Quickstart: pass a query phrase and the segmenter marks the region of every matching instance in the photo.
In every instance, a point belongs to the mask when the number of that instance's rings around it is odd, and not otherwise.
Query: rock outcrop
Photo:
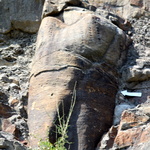
[[[149,37],[150,37],[149,32],[150,25],[149,24],[149,12],[145,12],[143,16],[137,19],[135,18],[129,18],[132,25],[132,29],[130,32],[131,37],[133,40],[133,44],[130,48],[128,53],[127,62],[121,70],[122,74],[121,82],[120,86],[120,90],[127,89],[134,92],[135,91],[143,93],[141,97],[125,97],[118,92],[118,95],[116,99],[117,104],[116,107],[114,123],[116,125],[116,122],[118,122],[118,126],[113,126],[112,126],[108,133],[105,134],[101,140],[97,149],[117,149],[140,150],[144,150],[149,149],[150,145],[149,144],[149,111],[148,111],[150,99],[149,100],[150,91],[149,70],[150,66],[149,61],[150,56],[149,53],[150,52]],[[125,107],[129,110],[122,111]],[[146,6],[149,11],[149,5],[146,5]],[[138,107],[133,108],[136,104]],[[132,105],[132,109],[130,109],[131,107]],[[119,114],[121,117],[120,119]]]
[[[71,145],[71,149],[94,149],[97,145],[97,149],[109,149],[148,150],[150,146],[149,137],[149,127],[150,77],[150,66],[149,62],[150,54],[150,27],[149,23],[150,9],[150,4],[149,0],[27,0],[0,0],[0,149],[17,150],[25,150],[29,144],[27,140],[29,134],[27,122],[28,118],[27,110],[28,100],[28,86],[30,77],[29,102],[29,127],[31,132],[30,141],[32,146],[37,145],[39,138],[46,138],[47,133],[46,128],[50,131],[49,136],[50,142],[55,142],[55,135],[54,118],[57,125],[57,109],[59,105],[60,114],[62,115],[62,105],[64,105],[65,114],[68,114],[69,109],[74,90],[74,85],[76,88],[76,104],[70,120],[68,131],[69,141],[74,141]],[[131,92],[141,92],[143,97],[128,97],[121,95],[121,90],[127,90]],[[35,37],[41,23],[41,27],[38,34],[37,46],[34,60],[31,72],[31,63],[35,50]],[[131,40],[127,40],[129,36],[133,41],[128,49],[125,48]]]
[[[26,147],[23,147],[25,146],[16,140],[14,140],[14,136],[13,135],[6,132],[0,131],[0,147],[1,149],[14,150],[26,150]]]
[[[0,3],[0,24],[0,33],[7,33],[11,31],[11,30],[18,29],[24,31],[24,32],[35,33],[37,32],[41,21],[41,16],[44,0],[1,0]]]
[[[54,15],[58,14],[66,8],[66,7],[71,5],[72,7],[72,5],[77,6],[81,6],[81,0],[64,0],[60,1],[56,0],[46,0],[44,4],[43,10],[42,17],[51,16],[49,15]]]
[[[28,148],[22,144],[27,145],[28,132],[27,117],[27,109],[28,89],[29,71],[32,55],[33,57],[35,46],[35,35],[31,35],[26,33],[20,32],[15,30],[3,36],[3,40],[0,43],[0,148],[4,149],[13,150],[23,150]]]
[[[116,69],[121,67],[127,53],[126,49],[129,42],[128,38],[123,31],[109,21],[90,11],[74,7],[70,7],[60,15],[63,17],[64,24],[61,20],[54,17],[50,17],[48,16],[43,19],[38,33],[36,50],[31,73],[29,92],[28,111],[28,123],[31,136],[30,137],[30,143],[32,147],[37,147],[38,140],[46,138],[47,131],[50,131],[50,141],[55,142],[55,131],[53,131],[53,125],[57,115],[57,108],[64,104],[65,115],[69,114],[69,106],[75,82],[77,82],[76,93],[76,104],[70,121],[70,125],[68,133],[69,137],[69,141],[74,143],[70,145],[70,150],[84,149],[89,150],[94,149],[103,133],[107,131],[111,124],[115,102],[115,97],[117,90],[117,76]],[[71,13],[77,16],[73,19],[70,19]]]
[[[119,126],[114,127],[114,126],[110,129],[108,133],[102,138],[99,148],[96,150],[109,149],[122,149],[143,150],[149,149],[150,145],[150,133],[149,135],[150,126],[149,119],[150,121],[149,110],[150,112],[149,106],[150,108],[149,104],[143,104],[133,109],[127,110],[123,112]]]
[[[146,0],[89,0],[89,2],[90,4],[95,6],[98,7],[102,7],[111,13],[114,13],[123,18],[127,20],[133,17],[139,18],[140,17],[144,14],[148,12],[145,11],[149,11],[149,5],[150,5],[148,1]]]

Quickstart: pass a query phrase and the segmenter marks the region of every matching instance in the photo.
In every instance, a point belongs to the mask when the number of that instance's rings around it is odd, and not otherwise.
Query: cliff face
[[[36,0],[25,1],[1,0],[0,3],[0,100],[0,129],[1,143],[0,148],[11,149],[27,149],[25,145],[29,145],[28,138],[32,147],[36,147],[39,138],[46,138],[47,126],[50,131],[50,139],[53,143],[56,140],[53,131],[53,125],[57,110],[58,105],[64,104],[65,112],[67,115],[74,85],[77,81],[76,92],[77,96],[76,103],[70,122],[69,134],[69,140],[74,143],[70,146],[72,150],[83,149],[87,150],[100,149],[146,149],[150,147],[149,130],[149,124],[150,80],[150,28],[149,19],[150,3],[146,0],[125,0],[99,1],[64,0],[60,2],[55,0],[50,1]],[[142,92],[142,97],[135,97],[125,96],[120,93],[125,90],[132,92]],[[36,46],[35,44],[36,34],[39,28]],[[28,91],[29,83],[30,77],[30,87]],[[29,139],[29,130],[31,135]]]

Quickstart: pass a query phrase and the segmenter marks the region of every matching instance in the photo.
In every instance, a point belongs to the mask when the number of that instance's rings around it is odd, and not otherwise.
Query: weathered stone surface
[[[146,15],[138,19],[133,19],[132,21],[132,25],[134,32],[132,31],[133,46],[129,49],[128,58],[127,57],[128,60],[122,71],[122,80],[123,82],[121,86],[122,86],[122,89],[127,89],[131,91],[135,91],[143,93],[141,97],[128,97],[128,100],[132,103],[136,105],[143,103],[148,103],[150,102],[147,97],[150,96],[150,79],[149,75],[150,61],[150,46],[146,40],[150,38],[149,31],[150,27],[148,15],[147,17]]]
[[[14,124],[13,124],[7,119],[3,119],[2,127],[2,131],[8,132],[9,133],[14,134],[15,130],[16,129]]]
[[[149,32],[149,15],[145,13],[146,14],[142,17],[138,19],[132,19],[130,18],[133,29],[132,31],[131,29],[132,34],[131,34],[133,41],[133,46],[130,47],[128,55],[128,60],[122,72],[123,72],[122,77],[121,90],[126,89],[127,89],[132,92],[141,92],[143,96],[139,97],[130,97],[116,98],[120,100],[116,102],[124,102],[128,101],[132,104],[136,105],[140,104],[142,104],[137,107],[131,110],[129,110],[125,111],[122,115],[121,124],[120,122],[119,127],[117,135],[114,139],[113,146],[109,148],[112,149],[119,149],[138,150],[145,149],[143,150],[149,149],[150,145],[149,140],[149,107],[150,97],[149,99],[150,91],[150,84],[149,77],[148,73],[150,65],[149,62],[149,54],[150,50],[149,49],[150,47],[147,41],[148,40],[150,35],[146,33]],[[101,140],[102,147],[101,145],[100,149],[101,148],[105,146],[108,146],[107,142],[112,141],[110,137],[108,136],[107,136]],[[150,5],[146,5],[147,8]]]
[[[127,110],[123,112],[121,119],[120,126],[119,125],[120,130],[124,130],[134,127],[142,125],[149,121],[149,116],[146,114],[141,110],[141,111],[137,109],[138,110],[134,109],[132,110]]]
[[[126,103],[122,103],[120,104],[115,106],[114,115],[114,119],[113,124],[115,125],[119,124],[122,112],[125,110],[130,109],[136,107],[134,105]]]
[[[0,33],[10,33],[8,34],[0,34],[0,100],[5,106],[12,107],[10,111],[13,109],[12,117],[9,116],[7,110],[4,114],[2,111],[1,117],[5,118],[10,117],[11,123],[19,129],[15,135],[18,134],[19,139],[24,140],[27,136],[28,131],[26,121],[22,118],[28,118],[24,108],[27,104],[28,95],[27,92],[28,87],[29,65],[31,61],[32,56],[34,52],[34,43],[32,35],[25,35],[19,31],[12,32],[8,32],[15,29],[20,30],[27,32],[37,32],[39,24],[44,0],[30,0],[26,1],[16,0],[0,0]],[[128,101],[136,105],[144,102],[149,103],[150,101],[150,87],[149,78],[146,70],[150,68],[149,62],[150,50],[149,48],[150,44],[149,40],[150,34],[149,20],[150,4],[149,0],[143,0],[143,4],[140,6],[140,0],[97,0],[89,0],[89,4],[86,0],[80,6],[90,9],[89,7],[98,6],[96,13],[102,14],[108,12],[103,16],[108,18],[115,24],[125,31],[132,37],[133,41],[133,46],[129,51],[128,63],[126,67],[129,68],[129,72],[125,69],[123,72],[122,80],[125,82],[121,82],[121,89],[127,89],[133,91],[142,92],[142,97],[137,98],[137,97],[130,98],[125,96],[122,101]],[[63,5],[60,4],[60,0],[56,2],[62,7],[61,15],[59,16],[67,25],[71,25],[79,21],[83,17],[85,17],[86,13],[92,14],[94,13],[86,9],[74,7],[66,7],[72,5],[77,6],[78,4],[69,3],[63,1]],[[136,128],[135,125],[138,124],[141,126],[142,123],[129,123],[127,121],[124,123],[122,128],[128,130],[127,128],[131,129]],[[143,149],[148,150],[150,146],[150,142],[146,142],[146,143],[135,146],[131,149]],[[104,140],[105,147],[111,141],[112,143],[113,138],[108,139],[109,135],[108,136],[106,142]],[[103,68],[103,71],[105,72],[112,69],[105,69],[105,63],[97,68]],[[92,68],[94,71],[93,61],[92,63],[88,61],[87,66]],[[128,23],[131,23],[132,29],[128,32]],[[1,118],[0,129],[2,130],[3,119]],[[69,57],[70,55],[63,54],[64,57]],[[121,20],[117,18],[117,15],[121,16]],[[11,83],[15,83],[15,86],[10,85]],[[143,13],[146,16],[140,17]],[[126,120],[128,116],[131,120],[131,116],[127,115]],[[19,115],[18,116],[14,115],[14,112]],[[12,150],[16,148],[10,146]],[[51,59],[56,58],[52,55]],[[54,53],[60,55],[63,53]],[[18,89],[17,89],[11,87],[19,87]],[[115,16],[109,15],[111,14],[115,14]],[[139,108],[143,111],[143,107]],[[8,149],[9,145],[4,149]],[[88,90],[93,92],[93,89]],[[13,38],[11,40],[7,37]],[[142,115],[144,113],[138,112]],[[145,110],[148,111],[149,107]],[[72,60],[76,61],[76,58]],[[80,28],[75,28],[76,30]],[[56,80],[54,77],[52,79]],[[64,72],[64,76],[66,75]]]
[[[0,44],[0,103],[1,101],[0,108],[0,130],[4,132],[4,130],[7,135],[11,135],[9,133],[13,134],[12,138],[7,138],[7,141],[6,139],[2,137],[2,139],[0,149],[4,148],[8,150],[21,149],[19,150],[26,149],[26,148],[22,146],[23,147],[17,148],[17,143],[21,141],[21,143],[27,144],[28,131],[27,120],[27,113],[25,109],[27,105],[28,89],[29,69],[29,65],[35,49],[35,35],[31,35],[27,33],[24,33],[20,31],[15,30],[5,35],[4,41]]]
[[[22,144],[16,140],[15,141],[13,135],[6,132],[1,131],[0,134],[0,149],[15,150],[27,150],[27,148]]]
[[[110,124],[112,120],[111,115],[113,112],[113,107],[108,109],[110,111],[106,111],[108,105],[114,106],[114,101],[110,99],[116,96],[109,93],[108,89],[115,94],[117,86],[115,89],[116,84],[113,80],[113,78],[107,79],[110,77],[106,74],[96,70],[101,68],[86,69],[89,73],[86,74],[82,73],[81,69],[77,69],[73,67],[69,67],[61,71],[42,73],[35,78],[34,76],[30,82],[31,86],[30,87],[30,100],[28,108],[29,108],[29,117],[28,122],[31,135],[34,135],[30,141],[32,146],[36,145],[39,137],[44,138],[45,137],[49,126],[51,127],[54,120],[58,105],[58,103],[64,103],[64,107],[66,114],[68,113],[69,103],[70,103],[74,84],[76,80],[78,83],[76,105],[70,122],[69,137],[69,141],[72,141],[71,149],[91,149],[95,147],[98,140],[102,134]],[[55,136],[53,133],[51,136],[51,140],[53,143]],[[39,84],[44,88],[38,88],[39,95],[36,91]],[[100,115],[102,113],[108,117],[101,118]],[[110,84],[109,83],[113,85],[106,86],[106,83]],[[94,118],[93,122],[87,120],[91,120]],[[99,86],[103,84],[103,88]],[[100,100],[104,98],[106,101]],[[101,127],[101,130],[98,128]],[[55,79],[57,76],[57,80]],[[36,81],[40,81],[37,83]],[[111,94],[111,98],[109,97]],[[44,116],[41,118],[40,116]]]
[[[148,123],[149,121],[149,112],[146,113],[143,113],[143,110],[146,108],[142,108],[140,112],[140,110],[135,112],[135,113],[131,111],[127,112],[127,111],[123,113],[121,122],[119,127],[120,129],[115,140],[115,143],[118,148],[129,147],[129,146],[133,149],[135,149],[140,150],[142,146],[142,149],[146,149],[148,143],[149,146],[150,134],[149,136],[150,124]],[[146,114],[148,113],[148,115]]]
[[[104,150],[108,149],[111,149],[114,143],[114,141],[118,131],[118,127],[116,126],[112,126],[106,134],[104,134],[101,141],[98,145],[96,149],[97,150],[101,150],[106,149]]]
[[[141,7],[143,6],[143,0],[130,0],[130,5]]]
[[[136,68],[136,66],[135,66],[128,68],[128,69],[126,73],[127,73],[127,81],[129,82],[133,81],[131,82],[136,81],[142,81],[146,80],[150,78],[150,69],[148,68],[139,69],[139,67]]]
[[[38,28],[39,28],[41,15],[42,14],[43,0],[1,0],[0,3],[0,33],[8,33],[10,30],[15,29],[19,29],[25,32],[33,33],[37,32]]]
[[[42,59],[46,59],[42,56],[45,56],[51,53],[60,50],[58,51],[65,49],[65,51],[71,51],[77,54],[79,54],[87,58],[92,62],[105,61],[110,64],[117,66],[121,66],[122,62],[125,57],[126,52],[124,51],[128,42],[128,40],[123,31],[118,28],[111,23],[107,20],[99,16],[97,16],[93,14],[87,14],[82,18],[75,23],[70,26],[68,26],[57,19],[53,17],[47,17],[43,19],[41,27],[39,31],[40,36],[38,37],[36,54],[34,61],[38,67],[33,67],[32,71],[35,75],[36,74],[41,71],[46,70],[50,67],[52,67],[47,64],[48,62],[45,63],[45,66],[41,63]],[[42,44],[45,43],[44,47],[46,48],[51,45],[51,50],[50,52],[44,51],[41,50],[41,44]],[[54,39],[49,41],[48,37]],[[54,44],[56,41],[57,45]],[[77,32],[73,32],[73,30],[75,31]],[[68,36],[65,35],[70,35]],[[49,57],[52,55],[48,56]]]
[[[107,11],[112,12],[125,19],[128,19],[132,17],[136,17],[138,18],[144,14],[146,12],[148,13],[150,7],[149,6],[149,2],[146,0],[141,1],[139,0],[132,0],[134,1],[126,0],[100,0],[102,1],[96,0],[89,0],[89,3],[97,7],[100,6],[107,10]]]
[[[149,124],[150,117],[150,113],[149,104],[143,104],[133,109],[124,111],[121,118],[121,121],[118,127],[115,128],[119,128],[117,130],[117,134],[113,137],[113,141],[110,136],[107,136],[112,132],[113,126],[110,130],[102,139],[101,142],[98,147],[100,149],[104,149],[107,147],[110,149],[119,149],[126,148],[129,150],[144,150],[142,149],[146,150],[149,145],[150,147],[149,139],[150,141],[150,133],[149,135],[150,129],[150,122]],[[108,144],[111,140],[112,144],[110,145]]]
[[[45,138],[47,134],[47,130],[50,130],[50,141],[55,142],[54,136],[52,128],[57,111],[57,107],[64,102],[65,115],[66,113],[67,115],[75,82],[77,81],[77,85],[76,89],[77,95],[76,103],[70,123],[69,136],[69,141],[72,142],[71,147],[72,150],[83,149],[94,149],[103,133],[107,130],[112,122],[112,118],[115,101],[115,94],[117,91],[117,86],[115,68],[121,66],[126,54],[126,46],[128,42],[127,38],[122,31],[107,20],[97,15],[86,13],[79,19],[77,17],[76,22],[66,20],[71,17],[66,15],[63,22],[67,21],[69,25],[63,23],[59,20],[53,17],[45,17],[43,20],[38,34],[36,51],[31,74],[29,91],[28,114],[28,121],[30,133],[30,143],[32,147],[36,147],[40,138]],[[80,13],[76,13],[80,16]]]
[[[93,14],[95,13],[87,9],[78,7],[74,7],[70,6],[71,7],[67,7],[66,10],[65,8],[63,13],[62,16],[62,22],[63,20],[65,24],[70,25],[74,24],[75,23],[80,20],[81,20],[81,18],[85,17],[85,15],[89,14]],[[72,17],[73,16],[75,17]]]
[[[98,7],[98,6],[107,5],[107,4],[110,5],[114,5],[121,6],[125,4],[125,0],[124,1],[120,0],[88,0],[90,4],[94,5]]]
[[[81,4],[81,0],[45,0],[44,6],[43,9],[42,17],[46,17],[47,16],[59,14],[61,11],[69,5],[73,5],[78,6]]]
[[[11,126],[14,126],[15,128],[14,133],[13,133],[15,137],[15,139],[16,139],[22,142],[26,141],[28,136],[28,128],[26,120],[22,117],[18,115],[13,115],[12,117],[8,118],[8,122],[10,122]]]
[[[19,141],[24,142],[25,142],[27,138],[28,134],[27,136],[28,132],[27,130],[28,128],[26,122],[22,117],[21,119],[21,116],[14,115],[6,119],[1,119],[1,129],[2,131],[13,135],[15,137],[13,138]]]
[[[10,106],[6,105],[5,105],[2,103],[0,103],[0,116],[6,118],[7,118],[13,115],[13,111]]]
[[[149,135],[150,129],[150,124],[146,124],[148,125],[144,125],[137,128],[134,128],[123,131],[119,131],[119,133],[116,138],[115,141],[116,147],[121,148],[134,147],[131,149],[134,149],[141,150],[141,144],[144,150],[145,149],[144,146],[145,142],[146,143],[148,144],[150,139],[150,133]],[[138,148],[139,146],[140,148]]]

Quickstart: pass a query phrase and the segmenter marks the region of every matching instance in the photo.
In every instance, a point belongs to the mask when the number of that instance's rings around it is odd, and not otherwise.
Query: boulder
[[[15,125],[11,123],[8,119],[3,119],[2,126],[2,131],[8,132],[9,133],[14,134],[16,129]]]
[[[138,7],[142,7],[143,5],[143,0],[130,0],[130,5],[137,6]]]
[[[150,141],[149,143],[150,137],[150,133],[149,135],[150,130],[150,126],[149,119],[150,119],[149,112],[150,114],[149,104],[142,104],[133,109],[127,110],[124,111],[121,118],[121,121],[118,127],[115,127],[115,135],[114,133],[113,140],[111,136],[107,136],[114,131],[114,130],[112,130],[114,127],[111,128],[108,133],[104,136],[99,144],[98,149],[105,149],[106,147],[109,149],[123,149],[142,150],[140,149],[145,150],[150,146]],[[111,144],[111,145],[109,144],[110,142]]]
[[[122,103],[120,104],[115,106],[114,115],[114,119],[113,124],[115,125],[119,124],[122,112],[125,110],[132,108],[136,107],[135,106],[131,104],[126,103]]]
[[[97,146],[96,150],[104,150],[109,149],[107,150],[111,149],[114,143],[114,141],[118,131],[118,126],[112,126],[107,133],[105,133],[102,137],[101,143],[100,141],[99,144]]]
[[[13,109],[9,106],[2,103],[0,103],[0,117],[5,118],[7,118],[13,115]]]
[[[150,124],[146,124],[148,125],[144,125],[137,128],[134,128],[123,131],[119,131],[119,132],[115,140],[116,147],[119,148],[129,148],[129,147],[135,150],[135,149],[138,150],[142,150],[140,149],[146,150],[147,147],[150,146],[149,140],[150,140],[149,138],[150,134],[149,136],[150,128]]]
[[[43,5],[44,0],[1,0],[0,3],[0,20],[2,20],[0,23],[0,33],[7,33],[11,30],[14,29],[18,29],[24,31],[24,32],[35,33],[37,32],[41,21],[41,17]]]
[[[146,149],[148,143],[148,145],[150,144],[149,141],[150,140],[149,137],[150,137],[149,132],[150,128],[149,117],[149,106],[147,105],[143,105],[145,106],[140,106],[139,108],[132,110],[126,111],[122,114],[121,123],[120,122],[118,133],[115,139],[115,145],[119,148],[132,147],[132,149],[135,149],[140,150],[142,147],[142,149]]]
[[[116,68],[121,66],[126,56],[126,48],[128,43],[128,39],[124,32],[107,20],[97,15],[90,13],[86,13],[76,19],[77,22],[69,21],[66,14],[63,21],[68,23],[64,23],[58,19],[53,17],[45,17],[42,21],[38,34],[37,41],[36,50],[31,73],[29,90],[28,113],[28,123],[31,136],[30,137],[30,143],[31,147],[37,147],[37,144],[40,139],[50,138],[51,143],[55,142],[56,132],[54,129],[54,120],[56,120],[55,124],[57,124],[57,108],[60,108],[60,117],[63,116],[61,108],[63,104],[63,107],[66,117],[69,112],[69,108],[75,83],[77,83],[76,88],[76,103],[70,121],[68,132],[68,140],[73,143],[69,146],[71,150],[78,150],[76,149],[89,150],[94,149],[104,132],[106,132],[112,123],[114,107],[115,107],[115,97],[117,90],[117,75]],[[72,12],[75,14],[81,14],[77,12]],[[47,136],[47,131],[49,131],[49,137]]]
[[[58,14],[65,8],[69,5],[73,6],[71,5],[79,6],[81,4],[81,0],[45,0],[45,1],[43,9],[42,17],[44,17],[52,15],[56,15]]]
[[[5,132],[1,131],[0,134],[0,147],[1,149],[14,150],[27,150],[27,147],[26,147],[21,143],[16,140],[14,140],[14,136],[12,134]]]
[[[146,0],[99,0],[101,1],[97,0],[89,0],[89,2],[90,4],[95,6],[98,7],[103,7],[103,9],[107,10],[107,11],[112,13],[112,12],[123,18],[127,20],[133,17],[139,18],[141,16],[146,12],[148,12],[149,8],[149,2]]]

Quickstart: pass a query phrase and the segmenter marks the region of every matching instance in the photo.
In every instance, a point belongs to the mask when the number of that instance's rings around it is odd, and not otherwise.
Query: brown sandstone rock
[[[119,125],[117,133],[112,141],[111,137],[110,137],[107,135],[111,132],[111,128],[110,130],[102,139],[98,147],[98,149],[103,149],[107,147],[114,149],[119,149],[126,148],[129,150],[146,150],[150,145],[149,140],[150,142],[150,125],[149,121],[150,117],[149,115],[150,113],[149,104],[144,104],[134,109],[124,111],[122,115],[121,121]],[[107,143],[110,143],[110,141],[114,143],[111,146]]]
[[[150,117],[141,111],[135,109],[133,110],[129,110],[129,111],[127,110],[123,112],[119,128],[121,129],[119,130],[124,130],[134,127],[142,125],[147,122],[148,122],[149,118]]]
[[[125,50],[127,41],[127,38],[121,30],[105,19],[97,15],[87,13],[75,22],[68,25],[53,17],[47,17],[43,19],[38,35],[36,51],[31,74],[29,91],[28,114],[28,119],[29,129],[31,134],[30,139],[30,143],[32,147],[36,147],[40,138],[46,138],[47,131],[50,131],[50,138],[51,142],[55,142],[56,133],[53,129],[53,125],[55,118],[57,121],[57,107],[64,106],[65,115],[68,114],[70,103],[75,82],[77,81],[76,94],[77,94],[76,103],[70,122],[69,134],[69,141],[74,143],[70,145],[72,150],[90,150],[95,148],[101,136],[110,126],[112,122],[113,111],[115,104],[115,95],[117,91],[117,85],[115,67],[121,66],[126,54]],[[64,21],[67,19],[67,16]]]
[[[0,103],[0,116],[4,118],[8,118],[8,117],[12,116],[13,112],[10,106]]]
[[[146,124],[148,125],[145,125],[138,127],[126,130],[120,131],[119,132],[115,140],[115,143],[118,149],[119,148],[134,147],[131,149],[135,149],[139,150],[142,149],[137,147],[142,145],[140,144],[142,144],[143,149],[144,148],[144,144],[149,142],[150,140],[150,124]]]
[[[96,150],[100,150],[105,149],[106,150],[107,149],[111,149],[113,147],[114,141],[118,131],[118,126],[112,126],[106,134],[104,134],[101,141],[98,145]]]
[[[130,0],[130,5],[141,7],[143,6],[143,0]]]

